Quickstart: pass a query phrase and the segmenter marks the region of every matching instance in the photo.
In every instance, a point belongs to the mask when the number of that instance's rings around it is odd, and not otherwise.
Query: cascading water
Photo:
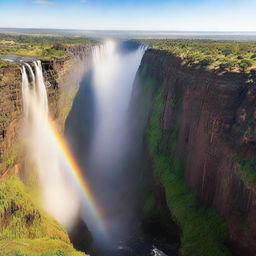
[[[104,45],[95,47],[93,54],[93,81],[96,99],[96,130],[94,136],[92,153],[91,157],[96,165],[100,165],[98,167],[102,167],[101,172],[103,176],[105,172],[109,176],[109,170],[103,170],[109,165],[120,162],[120,158],[123,152],[125,140],[124,132],[125,128],[125,121],[127,117],[127,112],[132,90],[132,86],[140,63],[145,50],[145,45],[140,45],[137,49],[130,52],[122,52],[117,42],[109,40]],[[119,171],[115,168],[111,168],[112,176],[114,171]]]
[[[32,63],[26,63],[22,65],[22,91],[24,111],[25,127],[25,131],[27,139],[27,147],[29,156],[35,166],[42,193],[42,203],[45,209],[54,216],[57,220],[68,228],[71,228],[76,218],[79,211],[79,198],[66,173],[64,172],[65,168],[61,160],[61,152],[52,133],[48,117],[48,104],[47,93],[45,85],[40,61],[35,61]]]
[[[131,187],[125,183],[125,177],[126,173],[123,159],[125,158],[127,138],[126,133],[126,127],[127,117],[134,79],[147,46],[132,42],[121,42],[108,40],[102,45],[95,46],[92,53],[92,66],[81,86],[66,125],[66,133],[72,144],[80,163],[91,186],[97,202],[103,212],[103,217],[106,231],[104,236],[99,232],[92,218],[88,213],[85,206],[83,207],[82,216],[92,233],[96,243],[95,247],[100,247],[104,251],[103,255],[108,255],[106,250],[118,250],[123,247],[119,240],[125,241],[129,235],[134,223],[134,212],[133,205],[135,200],[129,195]],[[91,127],[90,131],[87,127]]]

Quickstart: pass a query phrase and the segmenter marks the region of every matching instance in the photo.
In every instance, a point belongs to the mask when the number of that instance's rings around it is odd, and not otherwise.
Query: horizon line
[[[147,29],[88,29],[68,28],[48,28],[28,27],[0,27],[0,30],[6,29],[7,31],[8,29],[15,30],[23,30],[21,29],[28,30],[50,30],[75,31],[85,31],[83,32],[90,31],[94,31],[105,32],[103,31],[110,32],[169,32],[180,33],[184,32],[189,33],[215,33],[256,33],[256,29],[255,31],[238,31],[240,30],[235,31],[231,30],[232,31],[224,30],[157,30],[151,29],[153,30]]]

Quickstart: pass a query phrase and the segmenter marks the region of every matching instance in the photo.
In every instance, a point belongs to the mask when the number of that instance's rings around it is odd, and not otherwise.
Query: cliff
[[[0,97],[1,95],[0,105],[0,174],[5,174],[7,170],[11,174],[21,168],[20,157],[19,152],[21,152],[20,147],[22,143],[22,139],[19,135],[22,125],[22,102],[21,79],[21,74],[18,64],[1,61],[0,76]],[[87,59],[85,62],[85,56],[89,57],[89,53],[90,47],[86,45],[79,45],[77,46],[71,46],[66,49],[68,53],[66,57],[61,59],[45,60],[41,60],[46,85],[47,87],[50,111],[51,118],[55,120],[62,133],[65,120],[72,105],[73,99],[79,86],[79,82],[84,69],[87,64]]]
[[[0,245],[0,255],[43,255],[86,255],[78,252],[74,249],[64,228],[44,212],[37,204],[36,200],[30,196],[31,190],[34,198],[37,195],[35,178],[33,174],[33,169],[26,160],[23,143],[22,128],[23,123],[22,116],[22,103],[21,76],[19,68],[16,64],[1,61],[0,76],[1,95],[0,110],[0,133],[1,137],[0,144],[0,182],[1,187],[0,204],[0,235],[2,241]],[[62,59],[43,60],[41,61],[49,99],[50,115],[60,132],[63,133],[65,119],[68,114],[85,68],[90,55],[90,49],[88,45],[82,46],[71,46],[66,49],[68,53],[66,57]],[[16,177],[17,176],[26,184],[25,185]]]
[[[255,189],[255,110],[256,93],[253,85],[246,84],[246,75],[239,73],[227,73],[219,75],[194,67],[188,67],[182,64],[182,60],[165,51],[149,49],[145,54],[138,75],[138,84],[141,88],[137,96],[144,105],[146,99],[153,98],[150,108],[150,119],[147,131],[147,139],[155,175],[159,178],[164,188],[168,206],[174,218],[180,226],[182,232],[181,251],[183,255],[229,255],[226,245],[233,250],[234,255],[252,255],[256,254]],[[228,225],[228,240],[226,234],[225,220]],[[204,235],[208,235],[208,239],[204,239]]]

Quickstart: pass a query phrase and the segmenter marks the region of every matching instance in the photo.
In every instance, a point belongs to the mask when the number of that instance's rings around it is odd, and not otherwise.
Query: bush
[[[238,168],[239,168],[240,172],[239,171],[240,176],[243,181],[245,185],[249,186],[253,184],[256,180],[256,158],[254,159],[244,159],[238,158],[240,159],[235,159],[235,163]]]
[[[200,62],[200,63],[202,67],[206,67],[210,65],[212,62],[211,58],[207,57],[209,58],[205,58],[201,61]]]
[[[241,59],[240,65],[239,63],[240,69],[242,72],[248,71],[247,70],[248,68],[253,66],[253,61],[249,59],[243,59],[242,61]]]

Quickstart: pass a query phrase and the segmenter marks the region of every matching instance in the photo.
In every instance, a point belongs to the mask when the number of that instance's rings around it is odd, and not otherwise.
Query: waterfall
[[[106,227],[109,243],[115,244],[127,234],[130,227],[133,210],[129,206],[130,203],[128,197],[124,198],[128,186],[125,186],[124,176],[125,170],[123,159],[125,157],[126,143],[128,139],[126,135],[127,115],[135,76],[147,46],[137,44],[132,49],[124,45],[120,42],[112,40],[107,40],[102,45],[94,46],[92,57],[92,77],[90,82],[93,93],[95,107],[94,122],[91,147],[87,157],[86,167],[84,171],[88,177],[97,201],[104,213],[104,220]],[[90,229],[96,238],[100,240],[96,233],[90,217],[84,210],[84,218]],[[102,243],[102,241],[97,242]]]
[[[36,172],[40,187],[43,207],[51,214],[62,224],[69,228],[73,225],[79,210],[79,199],[65,171],[65,167],[63,164],[61,152],[51,131],[51,125],[48,116],[48,104],[47,93],[40,61],[35,61],[31,63],[24,63],[21,68],[22,76],[22,91],[25,126],[25,134],[29,159],[32,159],[33,164],[36,168]]]
[[[104,43],[104,45],[96,46],[93,53],[93,81],[95,93],[97,110],[96,115],[96,130],[94,136],[94,140],[92,158],[99,159],[102,161],[95,161],[104,168],[109,163],[118,162],[123,152],[125,138],[124,134],[126,115],[131,95],[133,82],[146,47],[143,45],[139,46],[138,49],[126,53],[122,52],[119,48],[118,42],[109,40]]]

